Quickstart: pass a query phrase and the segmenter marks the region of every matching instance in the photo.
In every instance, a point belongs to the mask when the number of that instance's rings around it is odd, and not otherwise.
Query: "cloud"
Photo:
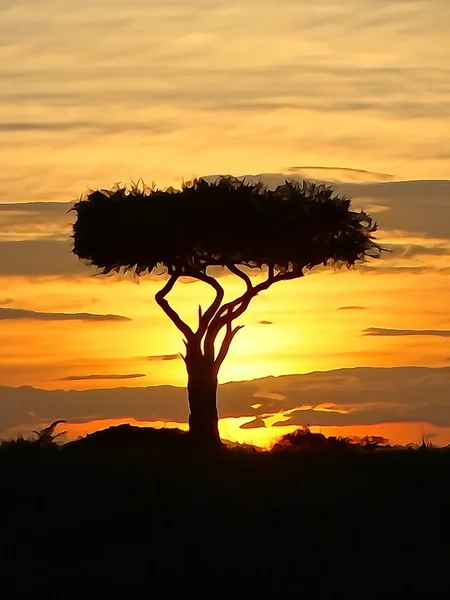
[[[43,240],[30,240],[28,241],[0,241],[0,276],[62,276],[87,275],[97,272],[93,267],[86,267],[71,251],[71,241]]]
[[[439,269],[437,269],[431,266],[383,266],[382,261],[376,266],[368,266],[364,264],[357,266],[358,270],[367,274],[376,274],[380,275],[382,274],[389,275],[393,274],[394,275],[406,274],[411,275],[420,275],[437,271],[435,270],[442,271]]]
[[[90,277],[99,273],[95,266],[88,265],[85,261],[79,260],[72,252],[72,243],[67,232],[63,237],[58,234],[52,240],[47,236],[40,239],[14,240],[2,241],[0,236],[0,276],[49,277]],[[226,270],[221,267],[211,267],[211,274],[219,278],[227,274]],[[158,272],[147,275],[145,279],[159,280],[164,275]],[[125,275],[111,275],[115,278],[133,279],[133,275],[129,273]],[[179,279],[184,284],[197,282],[188,278]],[[33,231],[31,226],[29,232]]]
[[[69,108],[76,106],[89,107],[98,119],[53,122],[39,119],[40,113],[29,111],[30,121],[21,121],[17,110],[16,122],[2,122],[4,132],[36,131],[67,132],[89,129],[107,133],[111,130],[147,128],[157,133],[163,128],[170,130],[170,123],[181,124],[172,116],[143,125],[134,120],[133,110],[142,109],[145,102],[151,98],[154,104],[171,106],[183,103],[185,108],[233,112],[240,114],[290,109],[329,113],[351,112],[356,113],[374,113],[412,119],[419,117],[436,118],[446,116],[448,101],[444,93],[447,73],[445,66],[425,69],[390,65],[385,67],[362,65],[325,64],[320,58],[312,63],[310,54],[303,60],[300,56],[293,65],[289,57],[277,64],[243,64],[233,70],[233,87],[228,84],[229,65],[223,60],[212,65],[198,60],[198,53],[187,66],[187,49],[183,48],[184,55],[174,61],[174,55],[156,58],[161,50],[153,45],[153,56],[148,55],[150,46],[145,46],[136,61],[146,61],[137,65],[95,66],[94,61],[88,74],[83,70],[73,69],[71,75],[72,90],[68,90],[59,83],[60,68],[54,67],[55,74],[50,86],[47,71],[34,69],[4,70],[4,78],[20,90],[13,94],[5,92],[1,97],[5,106],[33,106],[33,101],[46,107]],[[431,102],[417,94],[406,96],[407,91],[417,87],[417,78],[432,92],[437,101]],[[105,105],[112,107],[122,107],[123,120],[107,119],[108,115],[99,111]],[[157,85],[157,80],[166,74],[170,63],[171,86],[163,88]],[[205,93],[204,85],[212,79],[216,85]],[[359,83],[362,92],[355,96],[354,89]],[[244,50],[243,41],[235,40]],[[403,91],[402,100],[395,97]],[[248,38],[248,29],[242,35]]]
[[[180,354],[167,354],[165,355],[156,355],[146,356],[145,358],[146,360],[151,362],[162,361],[169,361],[176,360],[181,358]]]
[[[289,167],[286,172],[296,174],[302,177],[315,179],[315,176],[318,175],[318,179],[325,179],[329,181],[365,182],[370,181],[386,181],[391,180],[395,177],[389,174],[372,172],[367,170],[335,166],[300,166],[296,167]]]
[[[430,181],[406,181],[366,184],[339,184],[335,186],[336,190],[354,199],[354,204],[363,207],[370,203],[383,206],[389,209],[380,214],[379,225],[383,231],[403,231],[415,236],[450,240],[450,231],[448,225],[448,221],[450,214],[448,199],[450,195],[450,180]],[[426,207],[424,211],[424,202]]]
[[[253,426],[270,414],[290,417],[283,425],[317,424],[322,425],[350,425],[401,422],[429,423],[438,426],[450,426],[450,411],[448,401],[450,394],[450,367],[433,368],[419,367],[398,367],[394,368],[358,368],[276,377],[269,377],[254,381],[229,383],[219,386],[219,412],[221,418],[248,416]],[[40,390],[27,386],[15,388],[4,386],[0,388],[0,425],[3,431],[16,426],[46,422],[60,418],[81,422],[92,420],[92,415],[99,419],[120,419],[132,416],[138,420],[187,422],[186,388],[169,386],[76,390]]]
[[[26,203],[10,203],[0,204],[0,241],[15,241],[39,239],[68,240],[74,217],[73,213],[68,215],[68,211],[74,203],[60,202],[28,202]]]
[[[450,247],[446,246],[426,246],[418,244],[386,244],[385,247],[391,251],[383,256],[384,260],[401,259],[409,259],[421,256],[450,256]]]
[[[96,419],[112,418],[117,419],[127,418],[131,415],[136,419],[154,421],[161,420],[182,422],[187,420],[186,389],[172,386],[142,387],[116,387],[108,389],[97,389],[81,391],[75,390],[41,390],[27,386],[16,388],[0,386],[0,434],[12,427],[20,425],[32,429],[34,423],[50,422],[64,415],[67,421],[86,422]],[[54,413],[60,416],[53,418]],[[34,417],[29,414],[35,413]]]
[[[338,308],[337,310],[340,311],[352,311],[367,310],[368,307],[362,306],[352,305],[348,305],[350,306],[343,306]]]
[[[11,298],[7,298],[3,299],[0,299],[0,306],[3,306],[8,305],[14,302],[15,301]]]
[[[272,321],[264,320],[263,320],[259,322],[259,324],[264,325],[272,325],[273,323]]]
[[[93,126],[88,122],[11,122],[0,122],[0,132],[22,132],[45,131],[67,131],[71,129],[85,129]]]
[[[0,308],[0,320],[25,320],[48,321],[132,321],[128,317],[112,314],[73,313],[41,312],[30,310],[10,308]]]
[[[156,121],[152,123],[147,122],[143,123],[137,122],[113,121],[109,122],[93,121],[73,121],[51,122],[35,121],[37,122],[0,122],[0,133],[14,133],[19,134],[23,133],[44,132],[48,133],[55,132],[69,132],[73,131],[90,132],[104,135],[118,133],[125,129],[130,132],[140,131],[150,133],[154,135],[171,133],[177,130],[177,123],[163,122]]]
[[[0,276],[19,276],[36,278],[41,277],[64,277],[68,278],[77,277],[90,277],[99,273],[95,266],[88,265],[79,259],[71,252],[72,244],[68,235],[66,241],[51,239],[38,239],[15,241],[0,241]],[[133,279],[132,273],[125,275],[113,275],[117,278]],[[147,279],[159,279],[160,275],[151,274]]]
[[[426,238],[423,243],[385,243],[381,242],[383,247],[389,251],[382,254],[382,259],[371,264],[362,264],[358,265],[358,270],[366,273],[381,274],[403,274],[418,275],[428,273],[446,273],[446,268],[442,266],[443,261],[438,260],[441,257],[446,257],[450,256],[450,244],[442,242],[438,243],[434,240],[430,240],[430,244],[426,245]],[[408,237],[408,233],[392,232],[392,237]]]
[[[275,422],[273,426],[328,426],[371,425],[394,422],[421,421],[425,417],[424,413],[418,413],[415,419],[413,415],[415,413],[407,409],[400,410],[396,407],[392,407],[388,409],[380,408],[352,411],[347,414],[343,414],[337,411],[326,411],[310,409],[294,411],[290,415],[288,420]]]
[[[140,378],[147,376],[144,374],[92,374],[90,375],[76,375],[64,377],[57,379],[60,381],[73,381],[96,380],[119,380]]]
[[[255,418],[254,420],[247,422],[240,426],[240,429],[251,429],[255,428],[266,427],[266,425],[263,419],[259,418]]]
[[[410,330],[382,328],[371,327],[367,329],[363,330],[364,336],[390,336],[394,337],[399,336],[429,336],[446,337],[450,337],[450,330]]]

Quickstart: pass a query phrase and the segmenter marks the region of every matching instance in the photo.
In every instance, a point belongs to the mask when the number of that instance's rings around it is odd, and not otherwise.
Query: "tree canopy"
[[[223,177],[212,183],[200,178],[185,184],[180,191],[172,188],[165,190],[136,185],[131,188],[116,186],[110,190],[91,191],[72,207],[78,215],[73,228],[74,254],[100,268],[104,274],[114,271],[132,271],[139,275],[150,273],[158,266],[165,266],[169,273],[204,273],[209,265],[228,266],[239,265],[255,268],[268,267],[271,272],[299,274],[319,264],[352,265],[361,260],[379,257],[381,249],[372,236],[378,227],[365,212],[350,210],[351,200],[337,194],[329,186],[307,182],[287,181],[272,191],[261,183],[252,184],[235,177]]]

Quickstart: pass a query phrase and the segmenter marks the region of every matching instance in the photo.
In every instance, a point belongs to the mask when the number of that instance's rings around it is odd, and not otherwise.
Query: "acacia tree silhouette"
[[[367,258],[378,258],[382,250],[372,235],[378,227],[366,213],[350,211],[350,199],[335,194],[330,187],[307,182],[288,181],[271,191],[261,183],[251,184],[235,177],[221,177],[214,184],[202,179],[183,184],[181,191],[170,188],[165,191],[137,184],[130,188],[116,186],[111,190],[92,191],[73,206],[78,218],[73,226],[74,254],[102,270],[106,274],[113,271],[134,271],[139,277],[164,266],[169,279],[155,297],[156,301],[184,336],[186,351],[184,358],[188,375],[189,426],[191,436],[201,444],[219,444],[217,401],[218,372],[241,325],[234,326],[234,322],[245,312],[253,298],[276,283],[302,277],[306,271],[317,265],[351,266]],[[205,312],[199,305],[197,330],[192,329],[169,304],[167,297],[180,276],[194,278],[211,286],[215,292],[215,299]],[[246,291],[234,300],[224,303],[224,291],[218,280],[206,271],[212,266],[224,268],[244,282]],[[266,279],[256,285],[242,267],[258,268],[268,273]],[[220,332],[225,336],[216,350],[215,343]]]

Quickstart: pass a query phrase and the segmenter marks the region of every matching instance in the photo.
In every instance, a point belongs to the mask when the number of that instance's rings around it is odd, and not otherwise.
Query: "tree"
[[[336,195],[330,187],[307,182],[286,181],[274,190],[270,190],[261,183],[251,184],[233,177],[221,177],[214,184],[201,179],[183,185],[181,190],[163,190],[136,185],[131,188],[116,186],[111,190],[92,191],[73,206],[78,218],[73,226],[74,254],[99,268],[102,273],[134,271],[139,277],[162,268],[169,278],[155,297],[156,301],[184,336],[186,351],[184,358],[188,375],[189,426],[191,436],[201,444],[219,444],[217,402],[218,372],[241,325],[235,325],[235,321],[245,312],[253,298],[276,283],[302,277],[306,271],[318,265],[351,266],[368,258],[379,258],[381,251],[372,234],[378,229],[366,213],[350,210],[350,199]],[[211,286],[215,292],[214,302],[205,310],[198,308],[198,327],[194,329],[183,321],[166,298],[181,276],[194,278]],[[221,267],[242,280],[246,291],[234,300],[223,303],[224,291],[218,280],[212,276],[210,267]],[[259,268],[267,274],[266,279],[255,285],[244,268]],[[216,347],[219,334],[223,334],[223,341]]]

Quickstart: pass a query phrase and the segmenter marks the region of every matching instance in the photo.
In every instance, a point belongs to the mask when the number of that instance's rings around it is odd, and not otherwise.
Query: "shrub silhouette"
[[[289,181],[272,191],[261,184],[249,184],[234,177],[224,177],[211,184],[201,179],[183,185],[182,190],[161,190],[140,185],[93,191],[74,205],[77,218],[73,228],[73,251],[78,257],[99,268],[102,273],[133,271],[138,277],[162,268],[168,273],[168,280],[155,297],[156,301],[184,336],[186,353],[183,357],[188,373],[189,424],[191,436],[203,445],[220,444],[216,399],[219,370],[229,350],[232,340],[243,326],[233,324],[245,311],[254,297],[276,283],[300,278],[316,265],[351,266],[368,258],[378,258],[382,249],[375,243],[373,235],[377,227],[366,213],[350,210],[350,199],[335,194],[329,186]],[[198,308],[198,326],[195,330],[182,320],[166,298],[180,277],[190,277],[210,285],[215,292],[215,299],[207,309]],[[208,271],[212,267],[221,267],[242,280],[246,292],[233,300],[223,304],[224,291],[221,285]],[[266,273],[266,279],[256,285],[242,268],[258,268]],[[216,340],[222,331],[225,337],[216,349]]]
[[[386,447],[388,440],[380,436],[366,436],[362,438],[355,436],[342,438],[333,436],[327,437],[320,433],[312,433],[309,427],[305,426],[283,436],[274,446],[274,450],[287,449],[296,449],[317,452],[335,452],[362,449],[371,451]]]
[[[63,435],[68,432],[61,432],[54,434],[57,425],[67,422],[64,420],[56,420],[46,427],[39,431],[32,431],[37,435],[37,439],[33,442],[38,445],[43,446],[47,446],[53,443],[59,437]]]

